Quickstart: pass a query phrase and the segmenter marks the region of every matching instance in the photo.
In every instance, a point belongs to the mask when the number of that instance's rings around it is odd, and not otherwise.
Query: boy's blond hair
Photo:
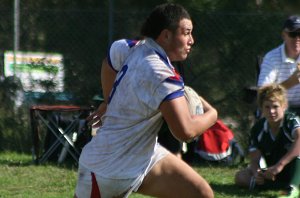
[[[258,91],[258,96],[257,101],[259,108],[262,108],[263,102],[268,101],[277,101],[282,105],[286,104],[288,103],[287,99],[287,95],[286,90],[282,85],[274,83],[273,83],[271,84],[270,84],[260,87]]]

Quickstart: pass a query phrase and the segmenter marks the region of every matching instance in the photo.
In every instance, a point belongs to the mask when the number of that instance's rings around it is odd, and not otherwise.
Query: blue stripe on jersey
[[[169,62],[167,58],[168,57],[165,57],[157,51],[155,49],[155,52],[165,63],[166,64],[173,69],[173,67]]]
[[[129,47],[130,48],[134,47],[138,42],[138,40],[134,40],[126,39],[126,41]]]
[[[108,64],[112,70],[113,70],[117,73],[118,72],[112,65],[110,54],[110,50],[111,46],[110,46],[107,54],[107,58]]]
[[[171,100],[179,97],[184,96],[184,90],[179,90],[177,91],[172,93],[166,96],[163,100],[164,101]]]
[[[164,81],[172,84],[175,84],[183,87],[184,85],[184,83],[181,77],[180,78],[170,77],[168,78]]]

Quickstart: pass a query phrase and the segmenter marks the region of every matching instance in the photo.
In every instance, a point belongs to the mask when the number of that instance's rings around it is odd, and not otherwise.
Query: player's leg
[[[187,197],[191,198],[196,197],[205,197],[210,198],[214,196],[211,188],[207,182],[195,171],[187,164],[182,160],[181,160],[174,155],[173,154],[169,154],[155,165],[146,176],[137,192],[144,194],[157,197],[168,197],[173,198],[180,197]]]
[[[251,176],[253,176],[251,172],[250,168],[246,168],[244,169],[243,169],[239,171],[235,174],[235,184],[241,187],[251,188],[251,183],[255,182],[256,181],[251,182],[251,181],[253,177]],[[254,185],[256,183],[252,184]]]
[[[89,197],[91,194],[92,189],[92,185],[91,172],[84,168],[82,168],[79,164],[78,173],[77,184],[75,190],[74,198],[85,197]]]

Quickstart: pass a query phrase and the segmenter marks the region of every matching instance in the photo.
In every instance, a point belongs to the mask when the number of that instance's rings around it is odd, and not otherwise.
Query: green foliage
[[[138,0],[122,1],[113,0],[109,1],[99,1],[59,0],[39,1],[31,0],[26,2],[20,1],[20,51],[51,52],[61,53],[64,59],[65,85],[65,92],[75,96],[76,100],[69,103],[89,106],[92,102],[93,95],[101,94],[100,81],[100,66],[102,59],[106,56],[110,36],[113,40],[121,38],[136,38],[139,34],[139,30],[144,19],[155,5],[166,2],[173,2],[183,4],[190,12],[194,22],[194,34],[195,44],[189,57],[183,64],[186,84],[191,86],[202,95],[218,109],[220,118],[230,118],[238,123],[233,130],[246,146],[246,138],[252,122],[250,116],[254,112],[254,107],[245,102],[244,88],[256,83],[255,75],[256,55],[262,55],[282,42],[280,35],[282,23],[287,14],[291,12],[291,7],[298,8],[298,1],[291,0],[287,1],[279,0],[268,1],[264,0],[239,1],[235,0],[192,0],[188,1],[180,0],[167,0],[142,1]],[[28,104],[24,104],[16,109],[14,105],[16,98],[13,94],[14,90],[3,82],[1,82],[0,98],[2,103],[0,110],[0,135],[1,149],[30,150],[30,131],[28,113]],[[4,0],[1,5],[1,12],[0,27],[2,31],[0,38],[0,52],[13,49],[13,20],[13,1]],[[48,92],[36,103],[55,103],[53,94]],[[49,92],[56,82],[50,80],[40,82]],[[113,25],[109,26],[110,10],[113,17]]]
[[[0,81],[0,98],[1,104],[6,104],[0,106],[0,150],[12,150],[25,152],[29,152],[31,147],[30,148],[31,143],[30,138],[28,116],[29,112],[27,108],[24,105],[18,106],[18,99],[22,93],[20,82],[13,78],[6,78],[2,81]]]

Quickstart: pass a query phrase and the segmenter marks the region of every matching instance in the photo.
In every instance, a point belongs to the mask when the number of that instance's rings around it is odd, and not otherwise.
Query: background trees
[[[222,119],[230,119],[235,131],[242,137],[247,136],[249,126],[251,122],[250,118],[255,108],[245,101],[244,87],[256,84],[255,74],[256,56],[261,55],[282,42],[280,35],[282,24],[286,16],[299,10],[299,3],[295,0],[274,0],[270,1],[260,0],[214,0],[175,0],[170,2],[180,3],[190,11],[194,22],[194,37],[196,41],[191,56],[183,62],[185,82],[194,88],[216,106]],[[96,95],[101,95],[100,80],[100,66],[102,58],[106,56],[107,49],[111,41],[120,38],[133,38],[139,35],[139,29],[145,17],[155,5],[166,2],[162,0],[143,1],[139,0],[130,0],[126,1],[116,0],[105,1],[95,0],[47,0],[41,1],[32,0],[24,1],[20,0],[20,51],[53,52],[62,54],[64,58],[65,81],[65,92],[70,93],[73,97],[72,103],[80,105],[90,105],[94,103],[92,99]],[[28,107],[34,103],[59,103],[48,93],[39,99],[26,101],[21,107],[15,109],[15,93],[19,90],[17,81],[8,79],[3,76],[3,61],[0,61],[2,79],[0,83],[0,98],[1,102],[0,113],[0,149],[10,149],[29,152],[31,143],[30,130],[28,115]],[[0,11],[0,54],[3,55],[5,51],[13,49],[13,11],[13,0],[2,0]]]

